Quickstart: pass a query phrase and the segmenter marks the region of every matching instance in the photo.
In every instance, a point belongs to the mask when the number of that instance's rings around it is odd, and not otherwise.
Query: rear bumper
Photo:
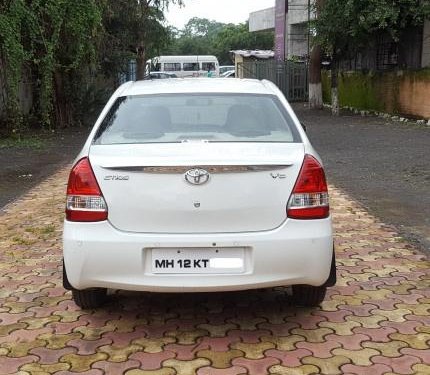
[[[139,234],[118,231],[107,222],[85,223],[64,222],[63,244],[64,260],[68,280],[75,289],[83,289],[97,287],[141,291],[166,292],[200,292],[241,290],[298,284],[303,284],[316,286],[323,285],[329,277],[332,262],[333,244],[331,218],[320,220],[301,221],[288,219],[282,226],[274,230],[261,232],[217,234]],[[215,245],[217,247],[246,247],[246,271],[240,274],[205,275],[201,274],[174,274],[162,275],[152,273],[150,262],[151,248],[209,248]]]

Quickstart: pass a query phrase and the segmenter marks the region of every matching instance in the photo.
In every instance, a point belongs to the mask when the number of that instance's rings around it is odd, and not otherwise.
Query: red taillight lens
[[[327,185],[324,171],[320,163],[311,155],[306,155],[298,178],[288,203],[287,214],[289,218],[298,219],[321,219],[329,217],[329,201]]]
[[[73,167],[69,177],[67,189],[66,215],[66,219],[70,221],[87,222],[93,222],[106,220],[108,216],[107,206],[97,182],[89,161],[88,158],[83,158]]]

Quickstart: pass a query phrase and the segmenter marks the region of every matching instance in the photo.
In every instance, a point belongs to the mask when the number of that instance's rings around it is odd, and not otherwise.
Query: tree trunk
[[[340,111],[339,107],[338,86],[338,77],[337,60],[335,56],[333,56],[331,70],[331,93],[332,111],[332,115],[337,116],[339,116]]]
[[[71,109],[69,101],[67,100],[64,88],[63,77],[62,73],[58,71],[55,71],[54,76],[54,88],[55,96],[54,100],[55,120],[55,126],[58,128],[63,128],[71,125],[72,121]]]
[[[309,104],[310,108],[319,109],[323,108],[322,88],[321,75],[321,46],[315,45],[312,49],[310,57],[309,74]],[[316,0],[315,3],[316,7],[317,17],[318,17],[324,4],[324,0]]]
[[[136,80],[143,80],[145,76],[146,60],[146,52],[144,47],[142,46],[141,46],[137,48],[136,67]]]
[[[310,108],[317,109],[322,109],[323,107],[322,91],[321,74],[321,46],[317,45],[313,47],[310,58],[309,73],[309,104]]]

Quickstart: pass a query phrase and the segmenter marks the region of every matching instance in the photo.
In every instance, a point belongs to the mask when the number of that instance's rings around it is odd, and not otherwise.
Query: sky
[[[269,8],[274,6],[276,0],[184,0],[185,6],[181,8],[177,6],[170,5],[166,17],[169,24],[181,30],[185,24],[193,17],[206,18],[224,23],[233,23],[235,24],[245,22],[249,17],[249,13],[258,10]]]

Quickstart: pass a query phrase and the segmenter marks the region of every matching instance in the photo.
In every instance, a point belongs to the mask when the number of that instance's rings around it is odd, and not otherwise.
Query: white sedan
[[[103,302],[109,289],[161,292],[201,292],[241,290],[292,285],[293,299],[300,305],[317,306],[324,298],[327,287],[335,283],[336,275],[329,201],[326,180],[321,162],[289,104],[276,86],[268,81],[246,80],[216,80],[204,78],[193,79],[144,81],[124,83],[113,95],[102,112],[71,171],[67,189],[66,218],[64,222],[63,243],[64,262],[63,285],[72,292],[75,303],[83,308],[95,308]]]

